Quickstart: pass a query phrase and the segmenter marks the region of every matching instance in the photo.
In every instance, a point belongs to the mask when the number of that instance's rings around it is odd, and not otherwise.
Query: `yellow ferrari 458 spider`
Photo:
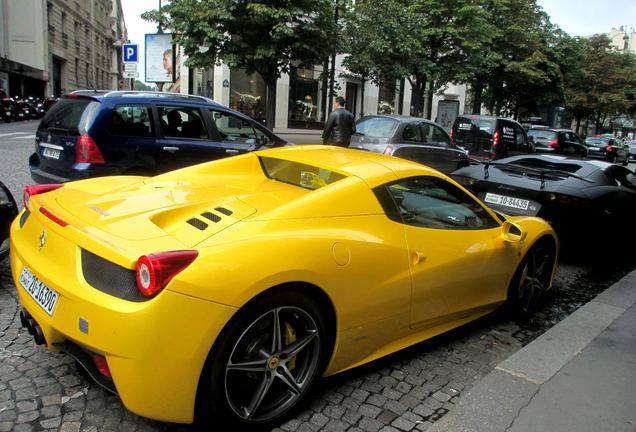
[[[507,217],[490,210],[454,181],[434,170],[412,162],[363,151],[324,146],[295,146],[252,153],[207,163],[153,177],[107,177],[56,185],[28,186],[24,193],[24,209],[11,226],[11,265],[20,300],[22,321],[37,341],[53,351],[64,351],[81,363],[99,384],[118,395],[129,410],[150,418],[173,422],[228,423],[240,430],[272,426],[301,403],[320,376],[331,375],[384,356],[480,317],[506,302],[522,313],[530,312],[540,295],[551,287],[558,251],[557,236],[545,221],[531,217]]]

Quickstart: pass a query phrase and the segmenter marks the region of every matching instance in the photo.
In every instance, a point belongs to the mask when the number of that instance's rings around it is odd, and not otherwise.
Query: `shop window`
[[[397,84],[395,80],[381,80],[379,84],[378,106],[377,113],[387,115],[396,113],[396,108]]]
[[[255,119],[262,122],[266,117],[266,108],[267,88],[265,83],[261,76],[255,73],[250,75],[246,74],[243,70],[231,70],[230,75],[230,107]]]
[[[290,73],[289,94],[288,123],[289,127],[322,129],[323,125],[320,121],[320,113],[322,109],[320,97],[322,84],[320,78],[322,71],[321,69],[309,69],[297,67],[291,67]]]

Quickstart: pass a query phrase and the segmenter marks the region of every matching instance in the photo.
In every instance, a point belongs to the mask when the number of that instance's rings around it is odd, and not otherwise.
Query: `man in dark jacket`
[[[326,122],[324,131],[322,135],[323,143],[344,147],[348,147],[350,143],[351,134],[355,133],[355,122],[353,114],[344,108],[345,104],[344,98],[339,96],[334,99],[333,105],[334,109]]]

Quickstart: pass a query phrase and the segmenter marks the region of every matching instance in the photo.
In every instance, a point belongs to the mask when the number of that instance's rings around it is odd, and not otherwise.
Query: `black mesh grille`
[[[233,214],[234,213],[230,210],[223,207],[218,207],[213,210],[219,211],[218,212],[228,216]]]
[[[188,220],[187,219],[187,223],[191,225],[200,230],[205,230],[208,226],[206,223],[196,218],[192,218]]]
[[[139,292],[136,284],[135,271],[124,268],[87,251],[82,249],[82,267],[83,275],[89,285],[100,291],[118,298],[136,302],[140,302],[149,300]]]
[[[205,212],[200,215],[206,218],[215,223],[217,223],[222,219],[219,216],[210,212]]]

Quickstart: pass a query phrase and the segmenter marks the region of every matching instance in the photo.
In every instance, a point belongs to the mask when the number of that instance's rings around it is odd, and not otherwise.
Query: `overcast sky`
[[[636,29],[636,0],[537,0],[537,3],[549,14],[551,22],[558,25],[572,36],[587,36],[598,33],[608,33],[613,27],[618,28],[622,26]],[[144,34],[156,32],[157,28],[156,24],[147,22],[138,17],[145,11],[158,8],[159,0],[122,0],[123,9],[129,38],[131,42],[139,44],[140,60],[138,67],[141,82],[144,78],[144,64],[143,60],[144,46]]]

